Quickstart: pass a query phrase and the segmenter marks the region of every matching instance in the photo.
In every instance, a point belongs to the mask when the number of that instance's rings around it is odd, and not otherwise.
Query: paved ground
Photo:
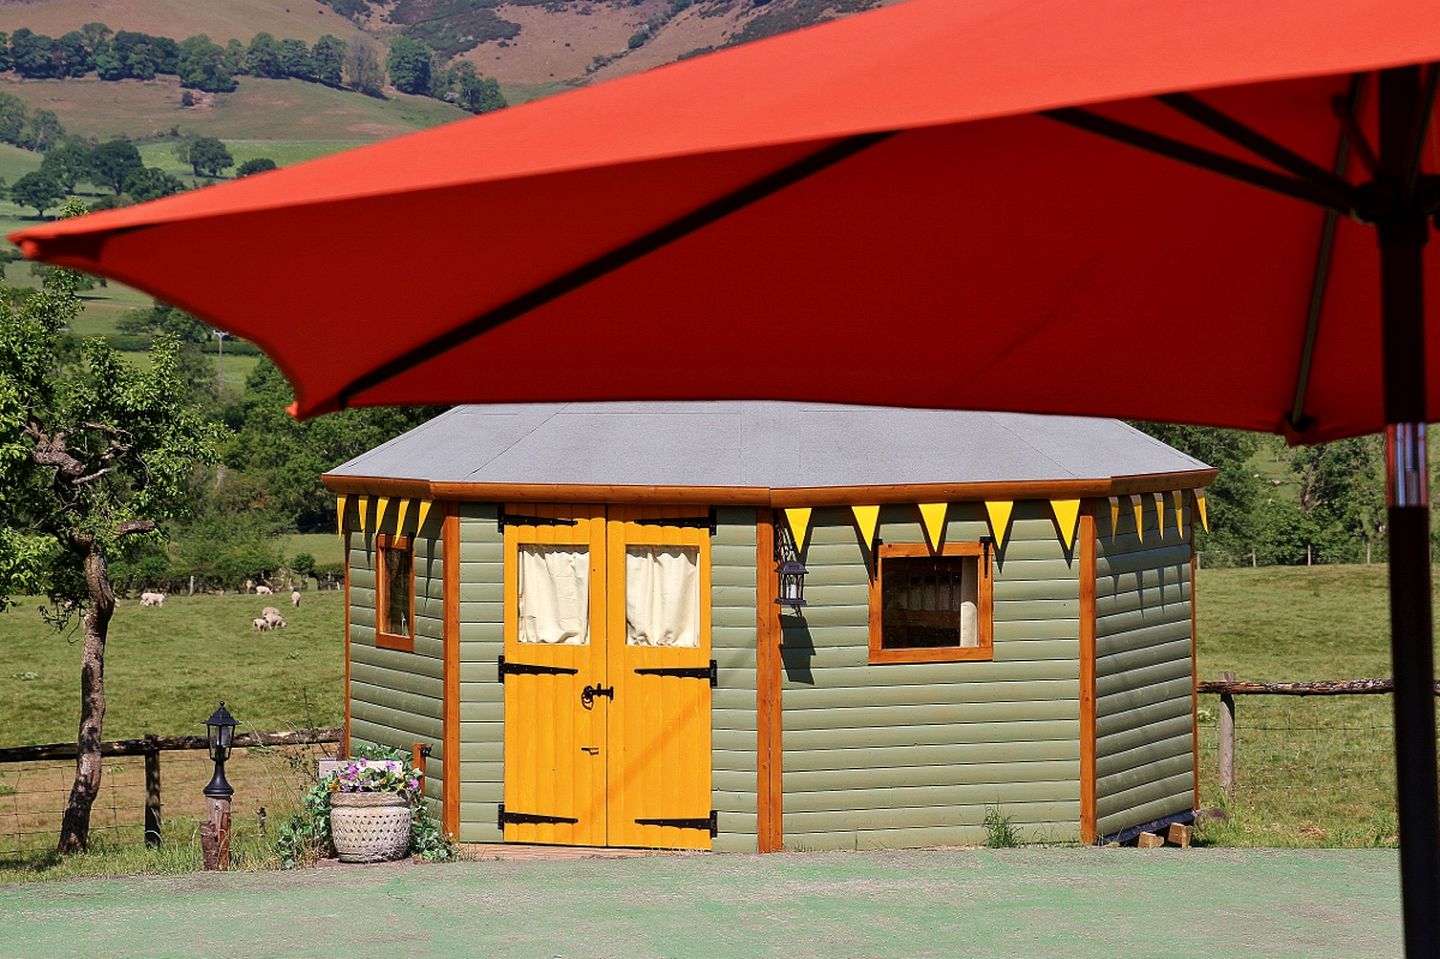
[[[1352,959],[1399,955],[1397,861],[1394,851],[1027,849],[530,861],[479,861],[447,866],[379,866],[264,873],[76,881],[0,888],[0,955],[34,957],[334,957],[494,957],[588,959],[659,957],[966,957],[1305,957],[1342,956]]]

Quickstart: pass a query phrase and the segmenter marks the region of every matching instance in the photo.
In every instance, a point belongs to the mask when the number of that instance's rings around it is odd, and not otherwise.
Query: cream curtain
[[[963,564],[964,573],[961,582],[960,648],[979,647],[978,598],[978,561],[970,559]]]
[[[698,551],[695,547],[662,546],[632,546],[627,549],[625,574],[626,580],[627,645],[696,648],[700,645],[700,585]]]
[[[549,546],[532,544],[519,546],[518,579],[519,643],[586,645],[590,642],[589,615],[589,559],[587,550],[570,546]]]

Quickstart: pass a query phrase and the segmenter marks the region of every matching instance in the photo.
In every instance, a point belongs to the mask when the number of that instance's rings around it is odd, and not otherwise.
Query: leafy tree
[[[1225,561],[1236,562],[1256,546],[1256,512],[1261,494],[1261,486],[1250,465],[1250,460],[1260,448],[1260,440],[1254,433],[1198,426],[1152,423],[1136,423],[1137,427],[1152,436],[1216,468],[1219,474],[1207,494],[1207,511],[1213,533],[1196,530],[1196,549],[1220,554]]]
[[[8,33],[0,31],[0,72],[5,72],[13,69],[14,65],[13,56],[10,49]]]
[[[503,108],[508,105],[495,79],[480,76],[473,64],[468,61],[463,61],[451,70],[451,76],[456,104],[469,112],[479,114]]]
[[[286,75],[281,60],[281,48],[273,36],[267,32],[262,32],[255,35],[248,47],[246,56],[247,72],[253,76],[271,78],[282,78]]]
[[[177,57],[178,63],[177,71],[182,87],[188,87],[208,92],[233,92],[237,85],[231,73],[224,65],[225,51],[207,36],[202,34],[185,39],[179,45]]]
[[[380,62],[373,46],[364,40],[356,40],[349,48],[345,66],[346,84],[349,88],[374,97],[383,97],[384,75]]]
[[[193,107],[197,101],[192,90],[187,89],[182,91],[180,102],[183,108]]]
[[[92,175],[92,150],[82,142],[73,140],[58,144],[46,152],[39,171],[46,174],[57,180],[67,192],[73,193],[78,183]]]
[[[77,77],[86,75],[94,69],[94,54],[82,31],[70,31],[59,38],[56,42],[59,75]]]
[[[10,189],[10,198],[18,204],[35,208],[38,216],[43,217],[46,210],[56,205],[67,194],[62,185],[52,177],[42,172],[36,171],[22,175]]]
[[[29,149],[42,152],[61,142],[65,136],[65,129],[54,112],[46,109],[37,109],[29,118],[22,145]]]
[[[214,137],[199,137],[189,147],[189,161],[196,176],[205,175],[216,177],[220,176],[222,170],[234,165],[234,159],[222,141]]]
[[[117,81],[129,77],[129,66],[126,60],[121,58],[113,49],[107,48],[97,53],[95,59],[97,73],[100,79],[106,81]]]
[[[347,44],[340,38],[327,34],[317,40],[312,51],[312,59],[316,78],[320,83],[337,88],[342,85],[347,51]]]
[[[109,43],[110,39],[113,35],[113,31],[104,23],[91,21],[83,25],[80,31],[84,37],[88,48],[93,52],[97,52]]]
[[[124,192],[138,202],[143,202],[160,198],[182,192],[185,188],[184,183],[178,178],[159,168],[151,167],[144,167],[131,173],[125,181]]]
[[[177,75],[179,67],[179,43],[171,37],[153,37],[150,45],[152,54],[156,62],[156,72],[165,75]]]
[[[80,302],[66,281],[74,274],[56,270],[46,287],[13,304],[0,299],[0,540],[0,598],[42,590],[50,599],[49,619],[62,628],[78,615],[83,629],[80,681],[81,702],[76,773],[61,826],[57,849],[64,854],[88,847],[90,811],[102,783],[101,745],[105,712],[104,657],[115,598],[108,563],[129,537],[158,537],[161,523],[185,511],[191,470],[211,460],[220,433],[202,421],[184,400],[175,365],[177,343],[166,338],[152,348],[150,369],[141,369],[121,359],[100,340],[87,340],[79,362],[66,358],[64,329],[79,315]]]
[[[23,138],[27,116],[27,106],[20,98],[8,93],[0,93],[0,142],[18,145]]]
[[[431,84],[431,50],[424,44],[404,36],[399,36],[392,41],[387,59],[387,68],[392,85],[402,92],[413,94],[428,94]]]
[[[152,80],[158,72],[158,59],[150,45],[142,45],[134,48],[127,59],[126,64],[126,72],[129,77],[142,80]]]
[[[1299,481],[1299,511],[1314,525],[1317,545],[1322,545],[1322,558],[1328,562],[1355,561],[1372,555],[1375,547],[1382,542],[1386,516],[1383,491],[1384,452],[1380,437],[1353,438],[1315,446],[1298,448],[1292,452],[1291,467]]]
[[[20,28],[11,37],[10,46],[15,70],[22,76],[28,79],[53,77],[57,75],[55,43],[51,37],[34,33],[27,28]]]
[[[117,195],[121,193],[129,176],[143,168],[144,164],[136,147],[127,140],[115,139],[97,146],[93,151],[91,157],[91,166],[97,183],[111,188]]]
[[[276,169],[277,165],[274,160],[267,158],[254,158],[243,163],[237,168],[236,177],[244,177]]]
[[[280,60],[284,75],[312,83],[316,78],[316,71],[310,48],[300,39],[285,39],[280,42]]]

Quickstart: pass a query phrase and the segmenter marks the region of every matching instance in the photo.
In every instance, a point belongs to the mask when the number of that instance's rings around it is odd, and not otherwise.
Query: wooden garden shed
[[[326,474],[346,546],[346,737],[424,752],[425,794],[459,840],[755,851],[913,846],[983,841],[987,810],[1009,817],[1027,839],[1095,841],[1192,816],[1196,801],[1192,518],[1201,521],[1213,469],[1116,420],[768,402],[460,406]]]

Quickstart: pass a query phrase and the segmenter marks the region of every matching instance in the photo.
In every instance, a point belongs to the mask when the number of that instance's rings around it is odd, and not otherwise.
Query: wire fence
[[[204,749],[171,747],[154,755],[160,787],[153,798],[144,755],[108,755],[103,758],[100,790],[92,806],[90,828],[93,840],[118,845],[156,843],[162,838],[192,834],[206,815],[203,789],[215,770]],[[265,835],[298,808],[299,797],[314,782],[316,761],[336,754],[334,742],[307,742],[298,744],[236,748],[225,767],[226,776],[235,789],[232,808],[233,820]],[[55,845],[75,774],[74,758],[0,762],[0,862],[21,860]],[[161,833],[147,836],[147,801],[157,805]]]
[[[1237,695],[1229,698],[1234,728],[1227,748],[1226,701],[1203,691],[1199,701],[1200,806],[1223,809],[1230,829],[1246,842],[1280,845],[1393,845],[1398,839],[1395,818],[1394,738],[1391,695]],[[1232,774],[1225,776],[1227,750]]]

